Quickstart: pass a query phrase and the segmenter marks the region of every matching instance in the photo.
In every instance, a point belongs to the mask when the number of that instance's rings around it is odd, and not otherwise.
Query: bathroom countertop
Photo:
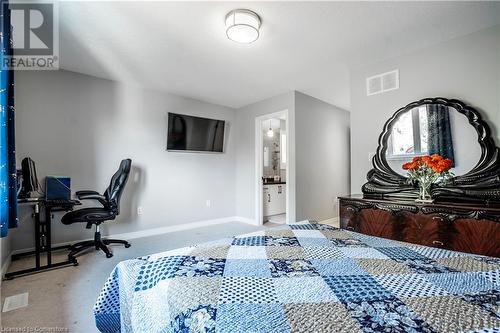
[[[265,182],[263,183],[264,187],[266,185],[282,185],[287,183],[284,181],[273,181],[271,182]]]

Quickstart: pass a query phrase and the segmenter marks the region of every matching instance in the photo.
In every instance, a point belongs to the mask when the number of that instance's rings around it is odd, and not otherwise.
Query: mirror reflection
[[[472,169],[480,159],[481,151],[476,131],[465,116],[453,108],[438,104],[426,104],[402,113],[392,126],[387,144],[386,159],[390,167],[399,174],[406,175],[406,171],[402,169],[402,164],[407,162],[416,156],[438,154],[453,161],[453,166],[451,170],[455,175],[463,175]]]

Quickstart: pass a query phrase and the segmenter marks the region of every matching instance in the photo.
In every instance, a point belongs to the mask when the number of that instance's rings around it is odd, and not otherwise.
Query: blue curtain
[[[438,104],[429,104],[427,107],[428,129],[428,151],[430,155],[434,154],[438,154],[445,158],[452,160],[454,167],[454,152],[452,132],[448,107]]]
[[[0,215],[1,237],[7,236],[8,228],[17,227],[18,218],[17,213],[17,181],[16,176],[15,143],[14,108],[14,81],[13,70],[4,67],[6,58],[13,55],[12,48],[10,10],[8,8],[8,1],[2,0],[0,12],[1,29],[0,40],[1,44],[0,85]]]

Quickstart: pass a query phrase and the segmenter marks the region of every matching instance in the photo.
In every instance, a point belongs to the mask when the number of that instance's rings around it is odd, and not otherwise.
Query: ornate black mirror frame
[[[396,111],[390,119],[385,123],[382,133],[379,137],[376,154],[373,158],[373,169],[368,172],[367,177],[368,182],[363,185],[362,190],[365,197],[380,198],[384,197],[417,198],[418,194],[418,187],[406,183],[407,178],[393,170],[387,163],[386,156],[388,141],[392,127],[402,113],[425,104],[438,104],[456,109],[460,113],[466,116],[469,122],[476,130],[481,150],[481,156],[475,167],[466,174],[454,177],[449,185],[443,186],[434,186],[431,191],[432,196],[437,202],[456,201],[479,201],[487,203],[491,201],[500,202],[500,158],[499,149],[492,138],[490,129],[477,110],[458,100],[438,97],[436,98],[427,98],[411,103]]]

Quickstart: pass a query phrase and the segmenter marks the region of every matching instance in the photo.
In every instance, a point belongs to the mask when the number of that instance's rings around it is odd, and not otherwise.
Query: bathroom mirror
[[[402,164],[409,161],[415,156],[430,155],[436,153],[453,161],[452,171],[455,175],[446,185],[433,185],[432,196],[438,201],[500,201],[500,152],[491,136],[489,127],[476,109],[458,100],[439,98],[428,98],[413,102],[399,109],[386,122],[380,136],[376,153],[373,159],[373,169],[369,171],[367,176],[368,182],[363,185],[362,192],[367,197],[377,197],[394,196],[402,198],[415,198],[418,194],[417,186],[407,183],[406,171],[402,169]]]

